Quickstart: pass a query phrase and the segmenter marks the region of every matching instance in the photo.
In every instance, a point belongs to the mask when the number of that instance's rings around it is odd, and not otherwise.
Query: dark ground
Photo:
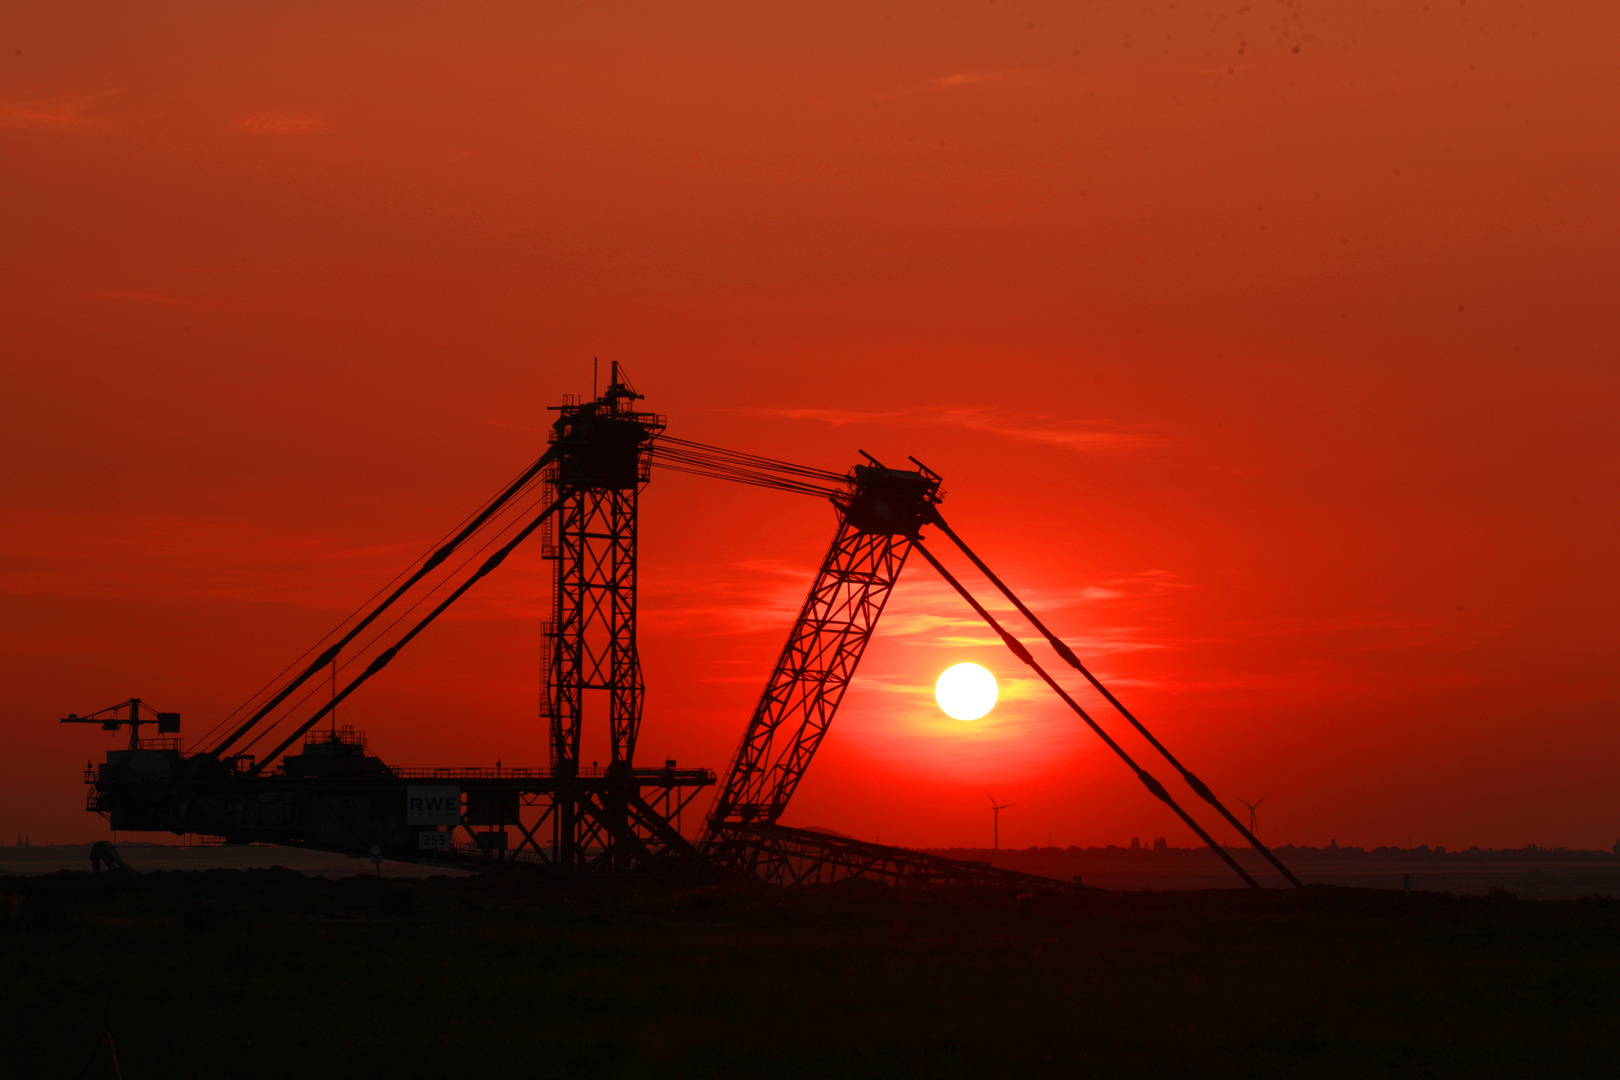
[[[1525,899],[1575,899],[1598,895],[1620,898],[1620,856],[1613,852],[1536,848],[1447,851],[1428,848],[1319,848],[1285,845],[1277,849],[1285,862],[1305,883],[1400,890],[1408,877],[1414,891],[1485,895],[1503,889]],[[955,859],[978,861],[1067,882],[1079,876],[1085,884],[1116,890],[1195,890],[1243,888],[1242,881],[1211,852],[1203,848],[1133,849],[1117,847],[1034,847],[1022,849],[941,849],[936,852]],[[118,845],[123,858],[137,871],[269,868],[279,864],[312,876],[340,877],[376,872],[368,859],[292,847],[199,845],[191,846],[134,841]],[[43,874],[89,867],[87,843],[24,847],[0,846],[0,874]],[[1233,856],[1269,888],[1287,884],[1251,849],[1230,849]],[[452,871],[432,864],[385,861],[381,869],[385,877],[427,877]]]
[[[1305,847],[1284,844],[1276,850],[1283,861],[1304,883],[1401,890],[1409,877],[1412,890],[1484,895],[1504,889],[1526,899],[1573,899],[1598,895],[1620,898],[1620,856],[1613,852],[1536,848],[1445,851],[1422,846],[1413,848]],[[1240,879],[1207,848],[1130,849],[1122,847],[1033,847],[1022,850],[946,849],[936,852],[951,858],[988,861],[998,866],[1068,881],[1079,875],[1083,882],[1110,889],[1210,889],[1243,887]],[[1284,886],[1286,881],[1255,852],[1246,848],[1228,850],[1263,886]]]
[[[240,870],[285,867],[312,877],[340,878],[359,874],[375,875],[378,870],[369,858],[288,846],[207,844],[188,846],[159,843],[121,842],[116,849],[129,866],[142,874],[154,871],[231,869]],[[21,846],[0,846],[0,874],[35,875],[90,868],[89,843]],[[464,871],[425,863],[384,860],[381,869],[383,876],[419,878],[443,875],[460,876]]]
[[[93,878],[87,872],[0,878],[0,1012],[8,1077],[111,1077],[106,1053],[91,1054],[106,1024],[127,1077],[348,1077],[1205,1076],[1568,1076],[1612,1074],[1620,1055],[1620,901],[1539,901],[1314,887],[1306,892],[1085,892],[1067,897],[851,886],[789,891],[763,886],[548,880],[490,875],[457,879],[315,878],[262,868]]]

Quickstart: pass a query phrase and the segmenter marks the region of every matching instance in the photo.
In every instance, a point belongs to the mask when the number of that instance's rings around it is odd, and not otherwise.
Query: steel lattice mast
[[[709,818],[705,847],[723,861],[735,864],[758,860],[760,848],[742,836],[750,828],[776,824],[827,731],[903,567],[915,533],[938,496],[939,478],[929,472],[885,469],[874,464],[853,469],[849,489],[833,497],[840,525],[752,716]]]
[[[625,383],[615,362],[607,391],[594,401],[561,405],[551,435],[556,458],[545,475],[559,509],[544,538],[545,555],[553,560],[554,617],[543,630],[546,701],[552,771],[560,782],[554,819],[554,841],[559,863],[576,863],[590,844],[615,848],[631,834],[626,821],[635,744],[642,716],[645,689],[636,643],[637,504],[639,491],[650,475],[650,442],[664,429],[664,417],[632,408],[641,396]],[[593,699],[603,704],[610,738],[606,778],[625,780],[625,792],[599,791],[597,801],[568,781],[580,776],[581,739]]]

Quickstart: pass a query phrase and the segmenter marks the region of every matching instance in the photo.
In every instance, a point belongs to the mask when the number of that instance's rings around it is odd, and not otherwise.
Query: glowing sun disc
[[[976,720],[988,714],[996,703],[998,694],[997,682],[991,672],[976,663],[960,663],[949,668],[938,677],[935,689],[936,702],[945,713],[955,719],[966,721]]]

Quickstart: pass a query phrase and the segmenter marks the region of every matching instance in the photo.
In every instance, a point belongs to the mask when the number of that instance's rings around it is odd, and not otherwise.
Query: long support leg
[[[1220,857],[1252,888],[1261,888],[1252,876],[1177,803],[1160,782],[1138,765],[1038,663],[1026,647],[1000,624],[937,559],[920,540],[913,539],[913,545],[947,582],[1001,638],[1014,655],[1033,670],[1104,742],[1133,771],[1148,790],[1167,805]]]

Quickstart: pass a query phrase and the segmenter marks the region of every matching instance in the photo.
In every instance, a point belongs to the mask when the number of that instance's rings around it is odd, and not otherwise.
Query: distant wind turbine
[[[999,850],[999,810],[1007,808],[1016,805],[1016,803],[1001,804],[997,804],[993,797],[986,790],[986,795],[990,802],[993,810],[993,844],[995,850]]]
[[[1264,801],[1269,796],[1269,792],[1254,803],[1249,803],[1245,800],[1239,799],[1249,810],[1249,833],[1257,835],[1257,812],[1258,808]]]

